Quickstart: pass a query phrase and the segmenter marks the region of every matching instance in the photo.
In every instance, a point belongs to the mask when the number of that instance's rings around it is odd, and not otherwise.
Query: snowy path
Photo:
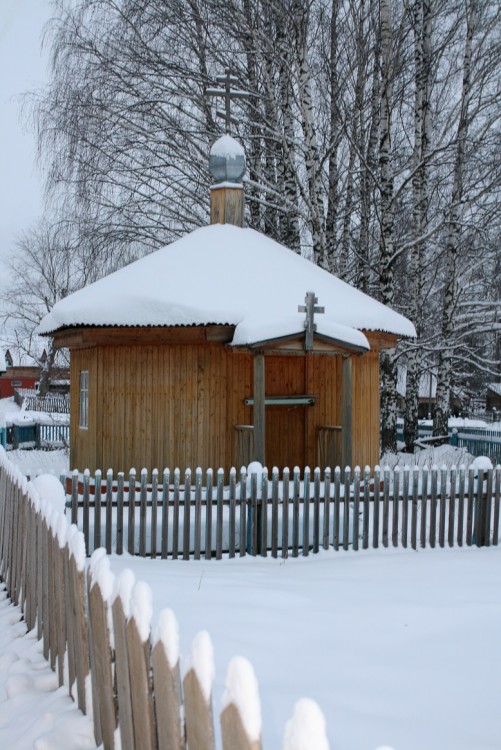
[[[43,656],[42,645],[33,632],[28,633],[19,607],[13,605],[7,597],[4,585],[0,583],[0,749],[8,750],[89,750],[96,747],[91,721],[81,713],[67,693],[66,687],[59,688],[56,676]]]

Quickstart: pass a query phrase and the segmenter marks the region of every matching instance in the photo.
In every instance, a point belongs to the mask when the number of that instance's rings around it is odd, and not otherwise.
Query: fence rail
[[[151,591],[146,583],[135,581],[131,570],[124,570],[116,583],[105,550],[97,549],[86,567],[84,538],[47,497],[39,498],[0,447],[0,573],[10,599],[22,609],[28,629],[37,628],[38,639],[42,641],[44,655],[57,675],[60,687],[64,685],[81,710],[92,718],[96,744],[107,750],[187,750],[216,750],[213,707],[212,662],[212,646],[207,632],[199,633],[194,642],[190,662],[182,679],[177,624],[172,611],[160,612],[155,639],[151,629]],[[230,662],[220,722],[223,750],[261,750],[260,706],[256,680],[251,664],[239,656]],[[308,727],[327,746],[323,716],[318,728]],[[296,703],[292,722],[301,723],[301,710]],[[251,729],[244,719],[250,712],[253,717]]]
[[[110,470],[106,476],[74,473],[68,487],[67,504],[71,509],[71,521],[82,530],[89,551],[105,545],[107,552],[176,559],[202,559],[255,555],[282,557],[308,555],[330,547],[346,551],[390,546],[408,548],[498,544],[501,479],[501,465],[477,476],[477,468],[411,468],[366,472],[346,470],[303,472],[273,471],[270,479],[265,469],[262,475],[230,472],[227,485],[222,469],[215,477],[210,469],[203,482],[202,472],[185,472],[164,470],[161,479],[156,471],[149,477],[145,469],[137,478],[135,471],[114,475]]]

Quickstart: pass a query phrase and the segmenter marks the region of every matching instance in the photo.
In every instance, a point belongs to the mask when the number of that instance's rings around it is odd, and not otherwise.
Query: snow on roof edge
[[[303,301],[307,289],[313,290],[331,319],[356,330],[379,331],[401,336],[415,337],[415,328],[407,318],[270,238],[254,230],[225,225],[210,225],[198,229],[59,301],[39,325],[37,332],[43,335],[78,326],[142,327],[200,325],[236,325],[246,317],[260,311],[271,320],[293,313]]]

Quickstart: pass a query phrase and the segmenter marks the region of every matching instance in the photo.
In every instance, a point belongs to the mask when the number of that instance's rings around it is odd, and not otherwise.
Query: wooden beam
[[[368,340],[371,348],[371,350],[377,350],[393,348],[397,345],[399,338],[407,338],[402,336],[398,336],[390,333],[378,331],[370,331],[364,330],[362,331]]]
[[[254,400],[253,411],[254,437],[254,459],[264,465],[265,463],[265,359],[263,353],[257,352],[254,356],[254,370],[253,393]]]
[[[352,464],[352,359],[348,357],[343,360],[342,387],[342,469]]]
[[[264,340],[250,344],[232,347],[236,350],[249,351],[258,349],[266,352],[266,354],[274,353],[283,354],[309,354],[332,355],[355,354],[363,355],[369,351],[364,348],[344,343],[317,333],[313,345],[313,349],[306,352],[304,345],[304,333],[272,339]]]
[[[146,327],[133,326],[129,327],[123,326],[84,326],[80,328],[70,328],[54,332],[54,342],[56,347],[83,348],[95,345],[148,345],[217,342],[228,343],[232,340],[235,326],[229,325],[210,325],[208,326],[156,326]]]

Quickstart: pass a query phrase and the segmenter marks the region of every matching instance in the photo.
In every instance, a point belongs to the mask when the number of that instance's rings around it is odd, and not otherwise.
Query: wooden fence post
[[[54,588],[56,596],[56,608],[55,612],[56,624],[57,657],[58,667],[58,681],[61,687],[64,683],[64,668],[65,656],[67,649],[67,628],[65,603],[67,592],[65,587],[64,564],[65,549],[68,530],[68,524],[65,517],[61,515],[57,526],[54,548]]]
[[[69,597],[71,605],[71,614],[74,631],[74,639],[73,643],[75,658],[75,665],[77,684],[78,707],[87,714],[86,695],[86,683],[89,673],[88,638],[85,599],[84,567],[85,563],[85,543],[83,535],[79,532],[73,535],[71,539],[70,552],[68,564],[69,590]]]
[[[241,657],[236,657],[231,660],[228,668],[225,693],[223,699],[223,710],[220,717],[222,734],[223,750],[261,750],[261,710],[257,682],[252,665],[245,659]]]
[[[66,636],[67,644],[69,693],[74,699],[73,690],[73,686],[75,681],[76,673],[75,642],[75,623],[73,615],[73,600],[71,587],[70,564],[70,541],[72,537],[77,531],[76,526],[71,526],[68,532],[65,546],[63,550],[63,572],[64,580],[65,602]]]
[[[212,706],[212,685],[214,670],[212,645],[207,631],[203,631],[194,638],[191,655],[191,666],[183,681],[184,691],[186,728],[187,739],[190,750],[214,750],[215,745]]]
[[[135,580],[133,572],[127,568],[121,573],[116,582],[115,597],[112,606],[112,611],[115,649],[115,670],[119,724],[122,750],[135,750],[130,681],[126,632],[127,620],[130,614],[130,596]]]
[[[151,601],[151,589],[146,583],[138,582],[134,585],[131,596],[131,615],[126,626],[126,633],[133,726],[135,747],[144,750],[155,750],[156,744],[153,699],[153,693],[150,675],[150,653],[151,649],[150,628],[152,608]]]
[[[91,669],[94,697],[94,723],[96,740],[97,744],[104,743],[104,750],[112,750],[115,746],[115,731],[117,724],[114,690],[113,667],[113,655],[110,639],[108,611],[112,592],[114,577],[110,569],[109,559],[103,554],[104,550],[100,548],[94,554],[88,572],[89,633],[90,641]]]
[[[179,652],[179,636],[176,618],[171,610],[165,609],[160,613],[155,641],[152,653],[153,683],[155,695],[155,710],[158,741],[158,747],[162,750],[184,750],[186,745],[185,740],[184,724],[182,720],[182,703]]]

